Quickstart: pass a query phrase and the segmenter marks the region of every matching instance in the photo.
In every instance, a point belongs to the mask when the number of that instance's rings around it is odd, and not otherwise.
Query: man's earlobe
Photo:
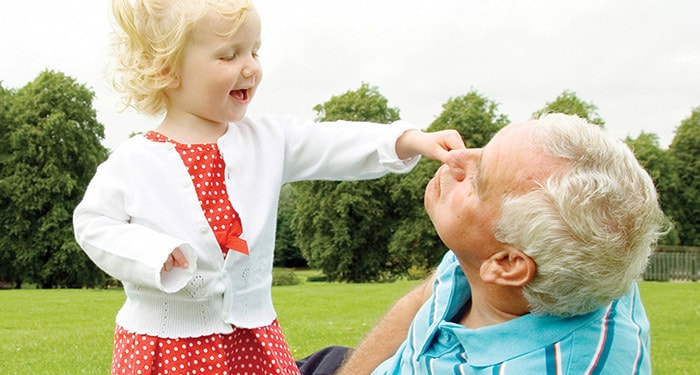
[[[517,248],[506,244],[505,249],[494,254],[481,265],[480,272],[481,277],[485,282],[504,286],[522,287],[535,277],[536,271],[536,265],[533,259]]]

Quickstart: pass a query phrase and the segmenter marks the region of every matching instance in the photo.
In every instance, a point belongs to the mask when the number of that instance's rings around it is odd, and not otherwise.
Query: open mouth
[[[230,92],[230,96],[234,98],[236,101],[243,102],[247,102],[249,98],[249,90],[247,89],[240,89],[238,90],[233,90]]]

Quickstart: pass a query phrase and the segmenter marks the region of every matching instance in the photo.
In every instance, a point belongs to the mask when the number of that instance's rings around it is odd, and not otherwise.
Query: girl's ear
[[[179,87],[181,83],[179,77],[175,76],[177,77],[172,77],[169,84],[168,84],[167,88],[171,89],[175,89]]]
[[[172,79],[170,83],[167,87],[167,88],[171,89],[175,89],[179,87],[180,86],[180,82],[179,78],[176,77]]]
[[[536,271],[536,264],[533,259],[517,248],[506,244],[504,249],[494,254],[481,265],[480,271],[480,275],[484,282],[504,286],[522,287],[535,277]]]
[[[170,68],[164,68],[160,73],[160,77],[164,80],[169,82],[167,86],[165,86],[169,89],[175,89],[179,87],[181,83],[179,77],[179,76],[170,74]]]

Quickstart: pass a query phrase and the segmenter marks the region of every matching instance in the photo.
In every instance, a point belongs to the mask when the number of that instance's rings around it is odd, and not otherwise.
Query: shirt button
[[[201,226],[200,229],[200,233],[205,234],[208,232],[208,228],[204,226]]]

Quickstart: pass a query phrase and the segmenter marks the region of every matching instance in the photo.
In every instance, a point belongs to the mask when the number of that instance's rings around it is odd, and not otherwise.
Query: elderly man
[[[626,146],[607,137],[600,128],[573,116],[552,114],[535,121],[510,125],[501,130],[484,149],[454,150],[425,189],[425,207],[443,242],[450,248],[432,279],[400,300],[343,365],[341,374],[641,374],[650,373],[649,326],[635,281],[644,270],[658,236],[662,234],[665,224],[652,181]]]

